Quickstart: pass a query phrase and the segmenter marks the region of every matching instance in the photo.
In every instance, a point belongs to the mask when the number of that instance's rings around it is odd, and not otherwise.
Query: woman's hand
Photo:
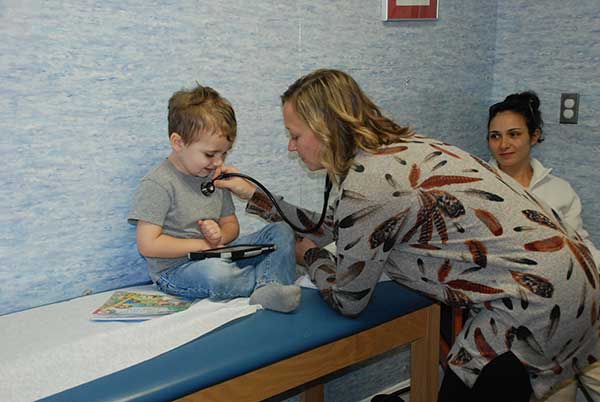
[[[214,181],[215,187],[227,189],[243,200],[249,200],[253,195],[256,190],[256,186],[252,183],[242,178],[236,177],[232,177]],[[239,170],[232,166],[221,166],[214,172],[213,179],[223,173],[240,173]]]
[[[317,247],[317,246],[313,241],[308,238],[304,237],[305,238],[300,238],[296,240],[295,249],[296,262],[301,265],[305,266],[304,254],[305,254],[307,250]]]

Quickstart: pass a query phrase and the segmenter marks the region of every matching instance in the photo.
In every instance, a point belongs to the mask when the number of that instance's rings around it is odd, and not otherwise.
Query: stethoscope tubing
[[[213,180],[209,182],[205,193],[204,188],[202,190],[203,194],[208,195],[214,191],[214,181],[224,179],[231,177],[239,177],[247,180],[257,185],[267,196],[272,202],[282,219],[295,231],[301,233],[312,233],[317,231],[322,225],[325,219],[330,191],[332,186],[329,176],[326,176],[324,196],[324,200],[321,215],[319,221],[311,227],[300,228],[290,221],[288,217],[284,213],[273,196],[268,189],[257,180],[249,176],[239,173],[222,173]]]

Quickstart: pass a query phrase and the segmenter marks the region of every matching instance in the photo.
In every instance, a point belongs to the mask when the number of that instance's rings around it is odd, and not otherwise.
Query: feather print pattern
[[[409,181],[411,185],[411,187],[416,188],[417,186],[418,181],[420,177],[420,169],[417,164],[413,164],[409,175]]]
[[[403,159],[395,155],[393,155],[393,158],[394,160],[402,165],[406,165],[407,164],[406,160]]]
[[[258,191],[253,195],[252,202],[248,207],[248,212],[256,214],[261,216],[269,221],[274,222],[282,221],[281,217],[275,209],[274,209],[272,201],[263,193]]]
[[[463,307],[468,307],[474,304],[473,302],[464,292],[447,287],[444,289],[445,295],[445,301],[448,305],[452,306]]]
[[[461,159],[461,157],[456,154],[451,152],[444,148],[435,144],[430,144],[431,147],[441,152],[454,158]]]
[[[301,209],[297,209],[296,211],[297,213],[297,217],[299,221],[304,227],[305,228],[314,228],[316,223],[311,220]],[[318,235],[322,235],[324,232],[322,227],[317,229],[314,233]]]
[[[487,267],[487,249],[484,244],[480,241],[476,240],[467,240],[465,242],[471,254],[474,263],[481,267]]]
[[[474,209],[474,212],[477,217],[490,231],[494,236],[498,236],[502,235],[503,231],[502,226],[497,218],[491,213],[482,209]]]
[[[481,198],[481,199],[490,201],[495,202],[503,202],[504,198],[490,192],[485,191],[476,189],[468,189],[466,190],[459,191],[470,196]]]
[[[555,223],[554,223],[544,214],[540,212],[535,210],[531,210],[527,209],[522,211],[523,215],[529,220],[538,224],[554,229],[558,230],[558,228]]]
[[[364,261],[359,261],[359,262],[352,264],[344,273],[338,274],[336,282],[338,286],[342,287],[346,285],[351,282],[359,276],[361,275],[366,265]]]
[[[440,283],[444,283],[446,279],[452,268],[451,264],[449,259],[446,259],[443,264],[442,264],[438,270],[438,279]]]
[[[489,360],[493,360],[496,356],[497,358],[497,353],[493,349],[486,340],[480,328],[476,328],[474,332],[474,337],[475,343],[479,352],[481,356]]]
[[[524,249],[529,251],[544,252],[551,252],[559,250],[564,247],[564,239],[560,236],[554,236],[549,238],[528,243],[524,245]]]
[[[496,324],[496,322],[492,316],[489,321],[490,325],[490,329],[491,328],[494,335],[498,335],[498,328]]]
[[[449,363],[456,366],[463,366],[463,365],[468,363],[472,360],[472,356],[466,349],[461,347],[456,355],[451,359]]]
[[[344,251],[347,251],[351,249],[356,245],[362,240],[362,236],[360,237],[359,237],[353,241],[350,242],[343,247]]]
[[[528,369],[534,390],[544,392],[552,386],[558,372],[562,378],[572,377],[572,362],[575,357],[581,366],[600,355],[600,348],[591,341],[600,335],[599,309],[600,291],[597,267],[580,238],[567,233],[558,216],[542,208],[538,201],[496,168],[456,148],[426,137],[410,137],[386,147],[377,155],[359,151],[354,157],[350,170],[338,180],[337,197],[332,201],[322,236],[306,235],[317,244],[325,244],[325,240],[337,239],[336,255],[317,247],[304,254],[310,275],[328,304],[345,315],[356,316],[366,305],[382,271],[395,281],[446,304],[470,309],[469,319],[455,343],[447,360],[452,369],[470,387],[486,362],[511,349]],[[264,199],[263,213],[273,213],[269,202]]]
[[[519,288],[519,295],[521,302],[521,307],[524,311],[525,310],[528,308],[529,304],[529,299],[526,292],[521,288]]]
[[[579,299],[579,303],[576,315],[576,318],[578,318],[582,315],[585,308],[585,304],[587,295],[587,286],[584,284],[581,291]]]
[[[554,290],[554,287],[550,281],[538,275],[528,273],[524,273],[510,270],[510,272],[514,280],[520,285],[529,290],[533,293],[541,297],[546,298],[552,298]]]
[[[379,205],[366,207],[360,210],[345,217],[339,222],[338,227],[341,228],[349,228],[353,226],[358,222],[372,214],[381,208],[382,207]]]
[[[518,326],[516,333],[517,340],[524,342],[530,350],[539,355],[544,357],[544,352],[542,348],[536,339],[534,335],[527,327],[523,326]]]
[[[376,151],[375,154],[379,155],[392,154],[404,151],[408,149],[408,147],[406,146],[401,145],[399,146],[394,146],[386,148],[382,148]]]
[[[345,199],[360,200],[367,200],[367,197],[364,195],[355,191],[344,189],[342,192],[341,199]]]
[[[451,194],[440,190],[432,190],[426,193],[435,199],[437,206],[445,215],[451,218],[457,218],[465,214],[465,209],[461,202],[455,197]]]
[[[507,261],[513,262],[513,263],[526,265],[533,266],[537,265],[537,261],[527,258],[522,258],[504,257],[500,257],[503,259]]]
[[[582,252],[581,248],[584,248],[589,254],[589,250],[581,243],[576,243],[567,239],[566,242],[569,248],[583,270],[589,282],[595,290],[596,286],[596,281],[598,277],[598,272],[591,258],[588,259],[585,253],[586,252]]]
[[[423,162],[427,162],[441,155],[443,153],[440,151],[434,151],[427,155],[423,160]]]
[[[369,238],[369,244],[371,249],[374,249],[383,244],[384,251],[388,251],[396,242],[397,237],[404,224],[405,220],[410,208],[407,209],[392,217],[377,226]]]
[[[432,172],[437,170],[441,168],[447,164],[448,162],[445,160],[442,161],[437,163],[431,170]]]
[[[459,289],[477,293],[488,294],[496,294],[503,293],[503,290],[491,287],[481,284],[468,281],[466,280],[458,279],[447,282],[447,285],[455,289]]]
[[[441,175],[437,175],[435,176],[431,176],[422,182],[419,188],[426,189],[430,189],[445,186],[449,186],[453,184],[461,184],[475,182],[482,180],[481,178],[463,176]]]

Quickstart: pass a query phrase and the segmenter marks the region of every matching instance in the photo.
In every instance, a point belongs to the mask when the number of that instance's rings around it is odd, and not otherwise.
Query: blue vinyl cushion
[[[367,308],[356,318],[347,318],[332,310],[322,299],[317,290],[303,288],[301,306],[292,314],[284,314],[263,310],[229,323],[211,332],[173,350],[141,363],[43,399],[43,401],[157,401],[172,400],[328,343],[365,330],[433,304],[430,299],[405,288],[393,282],[383,282],[378,284]]]

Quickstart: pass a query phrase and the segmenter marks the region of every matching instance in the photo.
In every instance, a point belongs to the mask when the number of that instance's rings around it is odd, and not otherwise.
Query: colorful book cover
[[[99,308],[92,312],[91,320],[98,321],[141,321],[185,310],[193,304],[193,300],[183,298],[162,293],[148,293],[132,291],[115,291],[105,303]]]

